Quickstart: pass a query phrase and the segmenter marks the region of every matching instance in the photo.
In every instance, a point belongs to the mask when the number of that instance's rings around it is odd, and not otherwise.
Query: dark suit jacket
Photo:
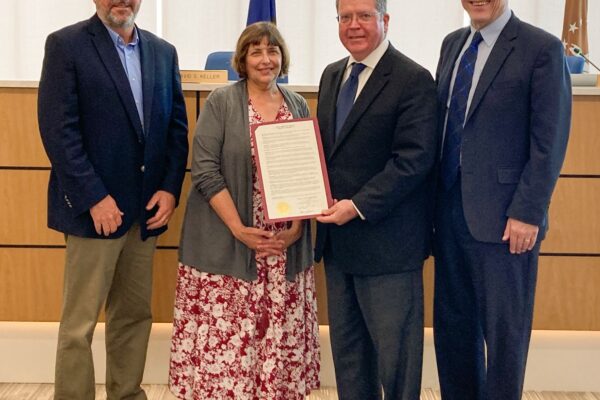
[[[368,275],[395,273],[420,268],[429,250],[432,188],[432,174],[437,144],[437,114],[434,82],[429,72],[393,48],[391,44],[377,65],[356,101],[341,131],[338,140],[334,142],[336,103],[347,58],[327,66],[322,76],[319,89],[317,114],[323,142],[332,194],[335,199],[351,199],[365,217],[364,221],[358,217],[342,226],[319,223],[317,227],[316,259],[320,261],[325,245],[329,245],[337,266],[349,273]]]
[[[161,233],[165,227],[148,232],[145,221],[157,210],[145,211],[145,205],[157,190],[169,191],[178,200],[184,175],[188,148],[186,112],[181,87],[176,52],[174,47],[148,32],[138,28],[141,50],[141,64],[143,80],[144,112],[143,129],[134,101],[128,80],[112,40],[99,18],[95,15],[90,19],[62,29],[50,35],[46,43],[42,75],[39,87],[38,114],[41,136],[52,166],[48,191],[48,227],[65,233],[83,237],[97,237],[89,209],[110,193],[123,213],[123,223],[110,238],[121,237],[135,221],[140,223],[143,238]]]
[[[562,42],[546,32],[521,21],[513,15],[501,33],[487,61],[475,91],[462,134],[461,177],[464,214],[469,229],[475,240],[500,244],[508,216],[540,227],[539,240],[543,239],[547,228],[547,209],[564,158],[570,126],[571,106],[571,91],[570,76],[564,59]],[[446,105],[454,64],[469,34],[469,28],[463,28],[448,35],[443,42],[436,76],[441,120],[445,119]]]

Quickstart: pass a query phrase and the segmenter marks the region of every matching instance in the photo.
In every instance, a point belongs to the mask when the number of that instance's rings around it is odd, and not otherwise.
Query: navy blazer
[[[356,218],[341,226],[318,223],[315,256],[318,262],[328,244],[337,266],[348,273],[371,275],[394,273],[421,268],[430,246],[431,212],[434,167],[437,144],[437,108],[434,82],[429,72],[399,52],[390,44],[363,88],[340,132],[339,138],[335,140],[335,121],[337,97],[348,58],[330,64],[323,73],[319,87],[317,115],[322,136],[332,194],[335,199],[351,199],[367,220]]]
[[[123,213],[123,224],[109,238],[121,237],[135,221],[140,224],[143,238],[160,234],[166,227],[153,230],[146,230],[146,222],[157,210],[146,211],[145,206],[156,190],[164,190],[179,198],[188,153],[187,120],[175,48],[152,34],[138,28],[141,50],[144,120],[141,124],[127,77],[112,40],[106,28],[95,14],[90,19],[59,30],[47,37],[38,101],[38,119],[43,143],[52,165],[48,190],[48,226],[58,231],[82,237],[98,238],[89,209],[108,195],[112,196]]]
[[[547,210],[565,155],[571,119],[571,82],[564,56],[564,48],[559,39],[542,30],[521,21],[513,14],[494,45],[475,90],[462,135],[461,162],[461,174],[463,206],[466,222],[475,240],[500,244],[508,217],[539,226],[539,240],[543,239],[547,228]],[[452,32],[444,39],[436,75],[440,116],[440,121],[444,121],[454,65],[470,31],[468,27]]]

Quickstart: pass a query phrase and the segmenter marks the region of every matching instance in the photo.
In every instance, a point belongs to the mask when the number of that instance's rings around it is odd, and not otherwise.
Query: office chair
[[[228,81],[236,81],[240,79],[237,73],[233,68],[231,64],[231,60],[233,55],[233,51],[217,51],[209,54],[206,60],[205,70],[228,70]]]

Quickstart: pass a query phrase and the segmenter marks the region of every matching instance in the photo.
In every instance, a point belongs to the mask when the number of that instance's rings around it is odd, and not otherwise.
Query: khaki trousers
[[[140,385],[142,380],[148,341],[152,324],[151,303],[153,257],[156,241],[155,236],[142,242],[139,225],[135,224],[123,237],[116,239],[93,239],[66,235],[66,261],[64,279],[62,314],[59,331],[55,376],[55,400],[86,400],[95,398],[95,382],[91,345],[93,334],[102,305],[105,303],[106,321],[106,383],[107,399],[147,399]]]

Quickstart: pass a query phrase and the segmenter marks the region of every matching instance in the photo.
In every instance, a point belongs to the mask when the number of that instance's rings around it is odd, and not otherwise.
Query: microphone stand
[[[600,68],[593,63],[589,58],[584,55],[580,48],[576,47],[571,48],[571,52],[578,56],[580,56],[597,70],[600,71]]]

